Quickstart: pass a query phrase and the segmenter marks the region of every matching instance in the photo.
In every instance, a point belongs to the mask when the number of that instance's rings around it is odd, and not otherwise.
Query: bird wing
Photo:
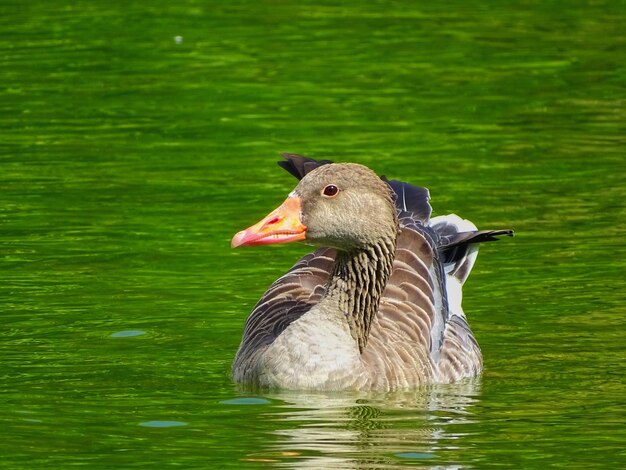
[[[257,303],[246,321],[241,344],[235,361],[234,368],[238,367],[240,361],[246,360],[259,353],[274,341],[291,323],[299,318],[320,300],[324,293],[326,284],[330,275],[336,254],[335,250],[330,248],[321,248],[301,258],[291,269],[272,284]]]
[[[443,268],[446,274],[446,288],[448,303],[449,315],[443,335],[443,340],[439,351],[438,370],[440,381],[453,381],[466,377],[477,375],[482,369],[482,354],[469,325],[461,304],[462,296],[462,287],[470,273],[476,259],[478,252],[479,243],[499,240],[498,236],[513,236],[513,230],[477,230],[475,224],[452,214],[433,218],[429,225],[438,236],[438,250]]]
[[[443,334],[448,313],[447,300],[445,294],[445,275],[438,257],[436,246],[437,234],[419,221],[414,220],[410,212],[400,212],[400,229],[392,273],[383,294],[376,318],[372,325],[367,345],[363,352],[363,358],[370,368],[381,372],[372,378],[376,386],[398,383],[425,383],[435,375],[435,359],[443,340]]]
[[[464,377],[475,376],[482,368],[482,355],[461,307],[461,287],[473,265],[480,242],[497,240],[499,235],[512,235],[511,230],[477,231],[474,225],[455,216],[436,217],[434,226],[422,224],[421,220],[416,220],[414,212],[409,205],[406,210],[399,210],[400,229],[392,273],[386,286],[376,318],[372,325],[367,347],[363,350],[364,360],[382,373],[374,381],[385,381],[389,384],[398,383],[423,383],[431,379],[442,382],[454,381]]]

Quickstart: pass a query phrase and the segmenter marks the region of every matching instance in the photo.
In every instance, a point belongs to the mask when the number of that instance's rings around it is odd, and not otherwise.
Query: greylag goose
[[[453,215],[431,218],[428,190],[379,176],[363,165],[321,161],[286,153],[279,165],[301,180],[285,202],[258,223],[236,234],[231,243],[233,247],[303,241],[320,248],[305,256],[267,290],[248,317],[232,371],[234,381],[253,386],[299,390],[390,390],[411,388],[426,384],[447,383],[478,375],[482,370],[482,355],[461,306],[461,288],[475,261],[479,242],[491,241],[502,235],[514,235],[511,230],[478,231],[472,223]]]

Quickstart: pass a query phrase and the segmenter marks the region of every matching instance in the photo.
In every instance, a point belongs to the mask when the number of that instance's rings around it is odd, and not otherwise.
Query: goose
[[[480,375],[483,365],[482,354],[461,306],[461,289],[475,262],[479,243],[514,235],[512,230],[478,230],[474,224],[455,215],[432,217],[428,189],[377,176],[371,169],[359,164],[317,160],[294,154],[282,154],[284,159],[279,165],[300,180],[284,202],[259,222],[233,236],[231,246],[236,247],[303,241],[318,248],[301,259],[265,292],[248,317],[232,369],[232,380],[243,385],[273,389],[324,391],[388,391],[441,383],[450,383]]]

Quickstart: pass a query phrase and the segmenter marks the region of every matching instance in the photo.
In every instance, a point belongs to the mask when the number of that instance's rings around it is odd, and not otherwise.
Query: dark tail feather
[[[458,232],[446,234],[445,230],[439,234],[441,235],[438,251],[442,257],[442,263],[452,263],[458,261],[467,255],[468,250],[471,245],[484,242],[497,241],[499,236],[514,236],[513,230],[508,229],[506,230],[487,230],[464,232]]]

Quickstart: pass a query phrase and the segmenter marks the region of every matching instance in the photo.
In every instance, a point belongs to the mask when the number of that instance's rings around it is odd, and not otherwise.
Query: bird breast
[[[335,312],[326,311],[323,304],[319,304],[289,326],[283,332],[268,348],[263,355],[260,381],[264,386],[280,388],[334,390],[357,388],[356,382],[363,382],[367,375],[357,345],[352,337],[347,321]]]

